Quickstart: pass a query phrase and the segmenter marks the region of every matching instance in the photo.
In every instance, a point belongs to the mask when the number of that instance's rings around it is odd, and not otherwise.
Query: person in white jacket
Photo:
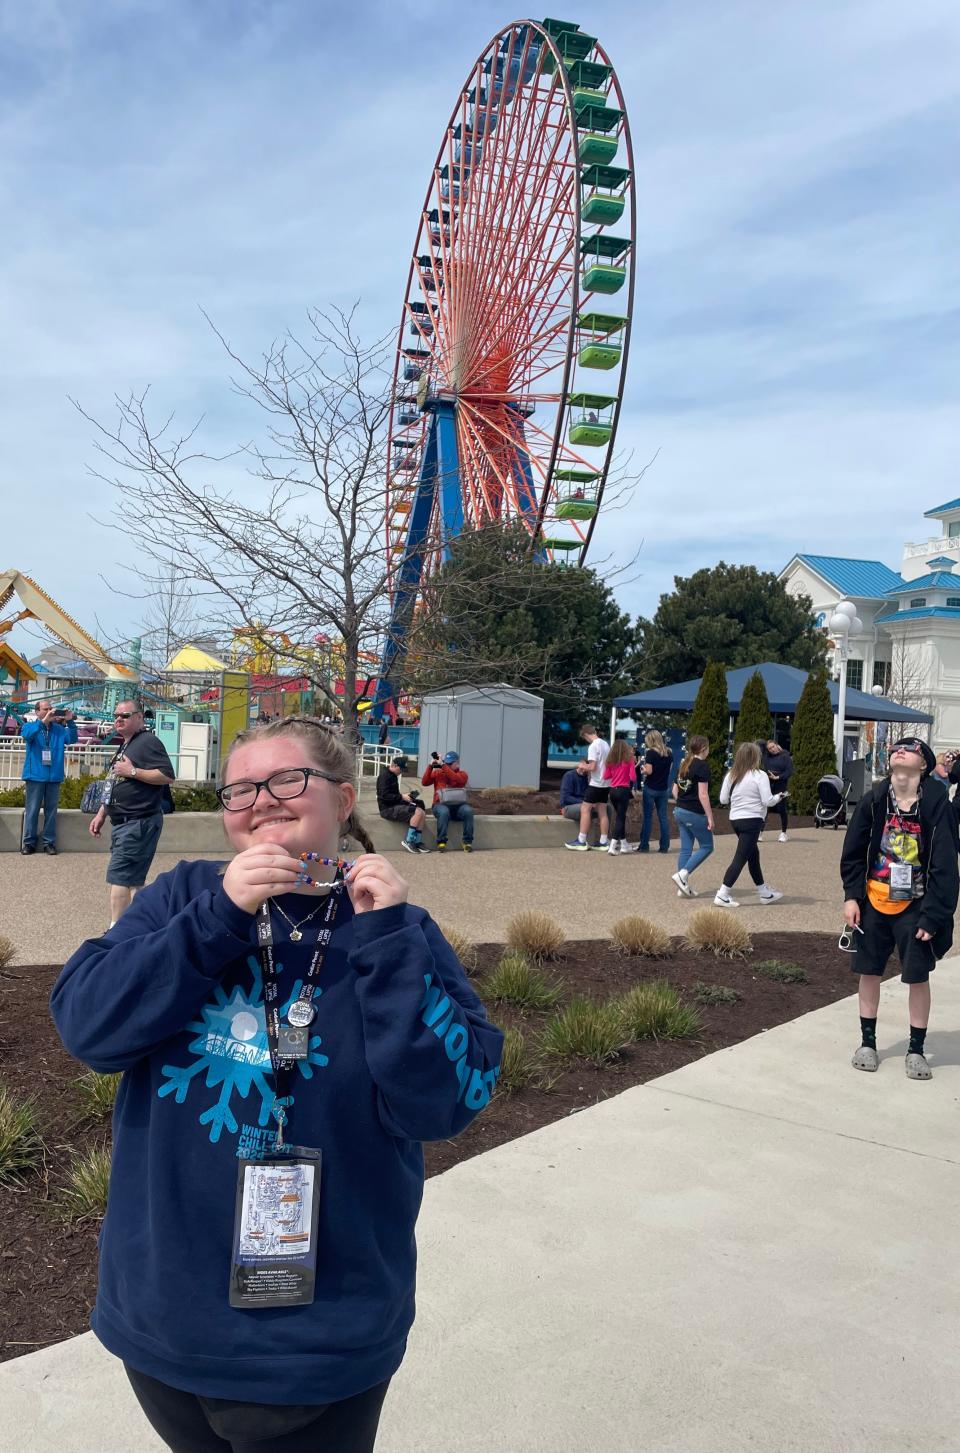
[[[784,794],[772,793],[768,776],[760,770],[760,751],[755,743],[742,743],[736,750],[732,766],[725,776],[720,793],[720,804],[729,806],[730,825],[737,837],[737,849],[714,900],[716,906],[734,908],[740,905],[729,895],[745,865],[749,871],[762,904],[771,904],[784,895],[765,884],[760,863],[758,843],[768,809],[778,803]]]

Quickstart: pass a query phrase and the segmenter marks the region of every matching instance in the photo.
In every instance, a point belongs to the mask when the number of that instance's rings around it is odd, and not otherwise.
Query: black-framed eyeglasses
[[[133,712],[114,712],[113,717],[114,720],[127,719],[139,713]]]
[[[313,768],[280,769],[262,781],[241,781],[217,788],[216,795],[224,810],[235,811],[250,809],[255,803],[261,790],[265,788],[276,801],[289,800],[305,793],[310,777],[317,777],[340,786],[340,778]]]

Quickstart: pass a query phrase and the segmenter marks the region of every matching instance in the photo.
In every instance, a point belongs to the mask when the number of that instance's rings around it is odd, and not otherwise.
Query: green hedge
[[[206,784],[193,786],[174,786],[173,793],[176,810],[187,812],[207,812],[219,810],[213,787]],[[88,774],[77,778],[66,778],[60,788],[59,807],[66,809],[79,809],[86,786],[96,779]],[[25,803],[25,790],[23,785],[0,791],[0,807],[11,808],[23,807]]]

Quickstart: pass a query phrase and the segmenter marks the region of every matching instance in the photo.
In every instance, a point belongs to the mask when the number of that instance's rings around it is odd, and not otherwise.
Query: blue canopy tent
[[[727,670],[726,675],[729,707],[732,714],[739,711],[742,692],[753,673],[758,670],[764,682],[771,712],[775,715],[793,715],[809,673],[798,668],[764,661],[757,665]],[[615,705],[631,715],[656,711],[687,712],[692,710],[701,682],[700,678],[616,698]],[[931,715],[868,693],[848,688],[846,695],[845,716],[847,720],[931,724],[934,719]],[[837,710],[839,685],[835,682],[827,682],[835,714]]]

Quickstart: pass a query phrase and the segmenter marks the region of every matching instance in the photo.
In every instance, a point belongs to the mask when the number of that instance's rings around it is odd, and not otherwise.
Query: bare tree
[[[895,635],[891,633],[892,645],[887,686],[883,694],[888,700],[917,711],[933,714],[930,666],[923,654],[904,634]],[[930,726],[910,721],[888,723],[885,742],[890,743],[903,735],[917,735],[928,741],[930,736]]]
[[[233,388],[268,417],[265,444],[251,443],[222,457],[195,448],[197,427],[180,434],[170,418],[156,426],[147,413],[147,394],[117,400],[115,424],[109,428],[83,411],[97,431],[97,449],[110,466],[94,472],[123,492],[113,526],[136,540],[138,550],[164,570],[173,557],[179,582],[191,582],[204,595],[208,624],[227,637],[237,628],[269,634],[279,662],[292,666],[343,711],[347,739],[357,740],[358,705],[376,676],[375,660],[389,619],[384,477],[385,425],[390,405],[386,342],[364,346],[357,337],[352,312],[309,313],[310,335],[304,341],[289,336],[275,343],[256,365],[247,363],[217,334],[237,371]],[[263,488],[253,504],[215,482],[218,467],[240,460]],[[330,674],[330,639],[339,643],[344,684],[343,703],[335,701]]]

